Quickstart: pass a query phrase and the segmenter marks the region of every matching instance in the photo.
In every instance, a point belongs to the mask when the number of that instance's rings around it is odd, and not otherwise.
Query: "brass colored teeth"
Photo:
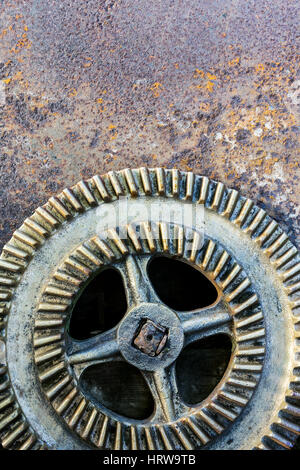
[[[165,173],[163,168],[156,168],[156,174],[157,186],[158,194],[162,196],[163,195],[166,193],[165,180]]]
[[[80,202],[71,189],[65,189],[62,193],[62,194],[69,203],[74,210],[79,212],[83,210],[83,208]]]
[[[193,418],[194,417],[189,417],[186,422],[195,436],[200,440],[203,445],[207,444],[210,440],[209,436],[202,430],[201,429]]]
[[[199,204],[205,204],[207,196],[209,183],[209,179],[206,177],[202,177],[202,179],[200,193],[198,201]]]
[[[147,168],[140,168],[140,174],[142,182],[143,187],[143,191],[144,191],[146,195],[150,195],[152,192],[151,184],[149,176],[149,173]]]
[[[96,205],[96,201],[87,183],[83,181],[80,181],[76,186],[81,193],[84,197],[90,206]]]
[[[64,219],[67,219],[71,217],[71,215],[70,213],[61,201],[56,197],[52,197],[49,199],[49,203],[52,208]]]
[[[94,184],[100,195],[100,196],[105,202],[110,201],[111,197],[107,189],[103,180],[100,176],[96,175],[92,178],[91,182]]]
[[[74,387],[61,402],[57,407],[56,410],[58,414],[62,414],[70,405],[74,399],[77,394],[77,389],[78,388]]]
[[[96,175],[88,181],[82,181],[72,188],[63,191],[29,217],[6,245],[0,258],[0,326],[5,333],[6,321],[14,291],[35,252],[60,225],[70,218],[103,202],[108,202],[122,196],[136,197],[140,195],[178,198],[188,202],[197,199],[198,204],[204,204],[209,211],[217,211],[255,241],[265,257],[269,258],[289,297],[289,307],[294,319],[296,338],[299,322],[296,316],[299,305],[299,281],[300,265],[296,249],[274,221],[269,218],[264,210],[253,206],[252,201],[241,197],[236,190],[227,190],[222,183],[215,183],[207,178],[177,170],[151,169],[142,168],[137,170],[126,169],[121,172],[110,172],[102,177]],[[72,412],[68,419],[69,426],[75,430],[81,426],[82,439],[90,439],[98,447],[105,448],[109,437],[111,419],[102,415],[79,395],[70,375],[65,373],[64,353],[60,343],[68,309],[78,289],[98,267],[134,250],[138,253],[160,251],[181,257],[185,255],[185,231],[180,225],[175,228],[177,235],[176,241],[172,239],[172,232],[167,224],[159,223],[159,244],[155,239],[152,225],[142,224],[146,242],[140,240],[133,226],[128,226],[128,233],[131,244],[121,239],[115,229],[110,230],[111,240],[101,247],[90,240],[73,253],[54,274],[52,282],[46,287],[39,304],[35,327],[38,333],[34,337],[35,356],[40,380],[45,388],[45,392],[60,414]],[[266,352],[264,341],[265,332],[263,314],[260,308],[259,301],[248,278],[240,279],[241,267],[236,263],[223,275],[232,260],[226,251],[220,251],[215,241],[209,240],[205,250],[201,251],[198,232],[194,232],[189,262],[196,263],[202,257],[199,267],[223,290],[232,310],[237,342],[232,374],[218,396],[208,407],[185,419],[185,424],[145,427],[132,425],[128,428],[131,449],[143,448],[145,439],[148,450],[158,448],[161,441],[166,449],[174,449],[174,439],[186,450],[194,447],[189,438],[190,434],[202,445],[207,444],[211,438],[205,430],[210,429],[213,433],[220,434],[224,428],[218,421],[233,420],[237,417],[235,410],[247,404],[248,396],[254,389],[263,366],[263,359]],[[45,448],[30,429],[17,405],[5,367],[0,368],[0,391],[5,394],[0,401],[0,428],[4,433],[2,440],[4,447],[11,448],[15,445],[20,449]],[[294,420],[300,416],[300,408],[287,402],[282,411],[286,414],[275,419],[278,426],[292,434],[300,431]],[[257,447],[270,449],[274,445],[290,449],[293,439],[276,429],[269,431]],[[111,428],[116,429],[113,444],[114,449],[124,449],[126,428],[119,422],[114,422]],[[299,359],[295,359],[295,373],[291,380],[299,383]],[[298,392],[287,390],[286,396],[296,397]],[[249,300],[244,300],[249,288]],[[243,300],[237,304],[240,294]],[[299,357],[299,345],[295,350]],[[226,402],[234,408],[226,407]]]
[[[68,423],[70,427],[70,428],[74,428],[84,411],[86,406],[86,400],[83,398],[80,402],[79,404],[72,415]]]
[[[179,195],[180,176],[180,172],[176,169],[172,169],[174,170],[171,170],[172,176],[172,194],[174,197],[178,197]],[[188,186],[188,184],[187,183],[187,188],[186,197],[190,198],[191,197],[190,192],[191,194],[190,185],[190,181]]]
[[[135,182],[134,176],[132,170],[130,169],[125,169],[124,172],[125,177],[128,187],[130,193],[132,197],[137,197],[138,195],[138,188]]]
[[[114,450],[121,450],[122,448],[122,426],[120,421],[118,421],[116,425],[116,433],[115,437]]]
[[[238,191],[234,190],[231,190],[230,193],[229,199],[228,199],[226,207],[222,215],[227,218],[230,218],[236,206],[239,196],[239,195]]]
[[[193,450],[193,446],[192,444],[185,433],[180,427],[178,424],[172,424],[170,427],[173,431],[178,440],[180,441],[182,445],[185,450]]]
[[[94,408],[93,408],[90,413],[89,417],[82,433],[81,436],[83,439],[87,439],[93,427],[97,417],[98,413],[96,409]]]
[[[220,205],[222,200],[223,194],[225,188],[224,184],[219,182],[216,187],[213,201],[211,207],[211,209],[217,211]]]
[[[99,436],[97,443],[97,447],[102,448],[103,448],[104,444],[105,444],[107,432],[108,424],[109,419],[108,416],[105,416],[101,425]]]

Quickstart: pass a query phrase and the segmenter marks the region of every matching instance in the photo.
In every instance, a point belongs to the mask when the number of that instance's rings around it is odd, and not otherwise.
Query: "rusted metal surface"
[[[23,1],[1,1],[0,12],[0,169],[0,245],[8,240],[12,232],[35,207],[45,202],[49,196],[80,179],[113,169],[157,165],[187,169],[210,176],[242,191],[271,213],[282,225],[295,242],[299,236],[297,197],[300,182],[295,179],[299,164],[296,157],[299,117],[297,113],[298,87],[296,64],[297,1],[291,1],[180,1],[80,0],[58,2],[49,0]]]

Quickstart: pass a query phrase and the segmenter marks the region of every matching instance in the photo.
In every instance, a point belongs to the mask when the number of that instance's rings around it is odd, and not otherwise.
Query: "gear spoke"
[[[185,333],[185,344],[188,344],[199,339],[219,333],[224,333],[231,334],[230,324],[232,318],[228,307],[222,297],[216,303],[209,307],[188,312],[179,312],[177,313],[182,322],[183,329]]]
[[[119,352],[119,346],[116,338],[117,328],[113,329],[95,336],[86,340],[78,341],[74,340],[69,337],[68,344],[68,358],[71,365],[80,365],[80,373],[82,373],[84,369],[93,363],[94,364],[112,361],[121,356]]]
[[[175,371],[175,364],[167,368],[153,371],[141,371],[151,391],[155,404],[155,411],[151,420],[154,421],[158,419],[169,422],[175,420],[185,412],[187,412],[191,409],[184,404],[179,396],[176,380]]]
[[[147,258],[141,259],[137,256],[128,255],[123,266],[119,266],[124,281],[127,298],[128,307],[130,308],[144,302],[161,303],[152,286],[146,272]]]

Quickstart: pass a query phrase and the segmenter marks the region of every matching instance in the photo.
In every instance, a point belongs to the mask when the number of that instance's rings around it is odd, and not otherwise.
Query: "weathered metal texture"
[[[1,1],[0,15],[0,245],[7,241],[12,232],[35,207],[45,202],[49,196],[80,179],[110,170],[133,166],[162,166],[189,169],[222,181],[250,196],[277,219],[295,242],[299,236],[297,197],[300,188],[296,178],[299,163],[296,157],[299,117],[297,108],[299,88],[296,66],[297,1],[188,1],[78,0],[57,2],[52,0]]]

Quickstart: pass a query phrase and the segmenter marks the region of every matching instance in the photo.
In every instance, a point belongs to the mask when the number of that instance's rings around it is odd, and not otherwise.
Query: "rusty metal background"
[[[81,179],[100,173],[129,166],[162,166],[193,170],[240,189],[278,220],[295,243],[299,237],[297,196],[299,192],[298,161],[296,156],[299,128],[299,79],[297,75],[297,1],[177,0],[138,1],[130,0],[43,0],[11,1],[1,0],[0,6],[0,248],[24,218],[56,192]]]

